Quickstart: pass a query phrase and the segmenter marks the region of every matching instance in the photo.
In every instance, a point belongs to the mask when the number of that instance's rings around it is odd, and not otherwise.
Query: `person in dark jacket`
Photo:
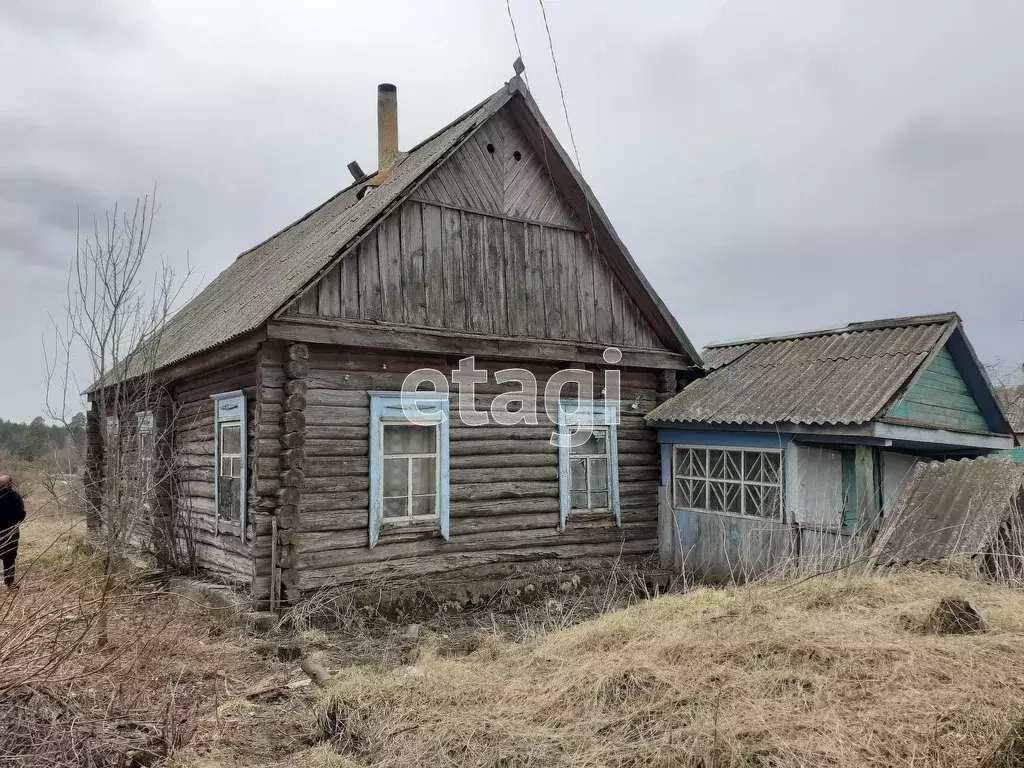
[[[15,562],[18,554],[19,538],[19,527],[26,517],[23,499],[14,488],[10,476],[0,476],[0,560],[2,560],[4,582],[9,590],[15,589]]]

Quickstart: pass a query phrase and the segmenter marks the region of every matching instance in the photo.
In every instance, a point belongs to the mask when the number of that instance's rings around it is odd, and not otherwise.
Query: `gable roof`
[[[795,334],[713,344],[704,353],[708,375],[690,384],[678,395],[654,409],[646,418],[653,422],[695,422],[743,425],[801,424],[812,425],[860,425],[882,417],[893,400],[916,375],[960,329],[960,317],[953,313],[852,323],[842,327]],[[963,338],[964,355],[973,358],[973,351]],[[992,399],[983,370],[973,361]]]
[[[887,516],[874,549],[875,562],[883,566],[941,559],[957,555],[971,556],[986,552],[993,544],[1000,527],[1015,511],[1024,490],[1024,465],[1002,456],[974,459],[920,462],[906,481],[893,507]]]
[[[996,387],[995,392],[998,400],[1015,434],[1024,433],[1024,385],[1015,385],[1017,386]]]
[[[609,255],[634,279],[634,288],[644,295],[641,309],[654,316],[671,349],[685,353],[699,364],[698,353],[623,246],[593,194],[558,143],[521,80],[517,77],[404,155],[382,183],[366,195],[364,189],[374,184],[374,173],[348,187],[268,239],[240,255],[167,323],[160,334],[154,369],[160,369],[256,330],[335,262],[343,252],[376,226],[469,136],[513,99],[522,105],[516,113],[527,117],[553,160],[568,167],[558,169],[576,184],[591,217],[601,225],[601,235],[618,246],[618,253]]]

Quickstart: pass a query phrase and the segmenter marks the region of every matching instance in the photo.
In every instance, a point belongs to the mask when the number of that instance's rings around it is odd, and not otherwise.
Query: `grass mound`
[[[1015,592],[942,575],[915,573],[882,578],[823,580],[722,590],[708,589],[656,599],[523,645],[491,643],[462,659],[441,658],[425,650],[417,666],[390,673],[361,666],[344,670],[316,707],[319,737],[360,764],[406,766],[714,766],[975,766],[1013,731],[1024,686],[1024,598]],[[941,598],[967,599],[988,623],[988,634],[937,636],[926,631],[929,616]]]

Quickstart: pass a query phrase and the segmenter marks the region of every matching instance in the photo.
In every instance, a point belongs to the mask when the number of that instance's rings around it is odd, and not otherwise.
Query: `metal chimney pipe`
[[[385,170],[393,164],[398,153],[398,120],[397,87],[389,83],[378,84],[378,170]]]

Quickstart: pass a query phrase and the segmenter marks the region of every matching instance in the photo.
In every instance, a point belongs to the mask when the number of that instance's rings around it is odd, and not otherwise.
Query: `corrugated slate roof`
[[[1014,433],[1024,433],[1024,385],[1012,386],[995,388],[996,397]]]
[[[702,355],[710,371],[707,376],[688,385],[682,392],[653,410],[646,418],[652,422],[698,422],[741,425],[802,424],[834,425],[866,423],[878,416],[959,318],[954,314],[939,315],[862,323],[802,334],[711,345]]]
[[[973,555],[985,552],[991,545],[1001,523],[1009,517],[1024,486],[1024,466],[1007,457],[990,457],[970,460],[966,459],[919,463],[907,480],[886,520],[875,546],[876,564],[884,566],[941,559],[957,555]]]

